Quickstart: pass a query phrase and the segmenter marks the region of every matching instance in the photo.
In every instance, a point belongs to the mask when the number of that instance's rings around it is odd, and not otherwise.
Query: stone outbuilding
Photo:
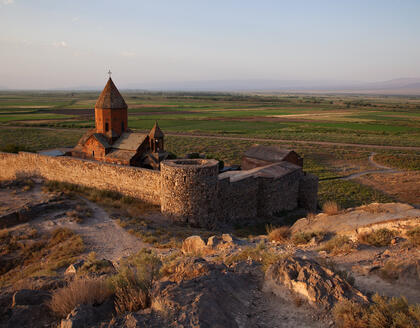
[[[110,77],[108,81],[99,97],[95,105],[95,128],[85,133],[74,148],[70,152],[71,156],[117,164],[149,168],[152,169],[159,169],[161,160],[162,161],[168,157],[168,153],[164,151],[164,135],[157,122],[148,134],[132,132],[128,127],[128,121],[127,104]]]
[[[249,170],[258,167],[260,167],[275,163],[283,162],[283,161],[291,163],[301,167],[303,167],[303,158],[298,155],[295,151],[281,148],[273,145],[269,146],[255,144],[248,149],[244,154],[242,159],[241,166],[242,170]]]

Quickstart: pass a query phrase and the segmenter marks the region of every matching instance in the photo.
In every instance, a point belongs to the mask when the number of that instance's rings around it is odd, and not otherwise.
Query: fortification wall
[[[299,181],[303,173],[300,169],[276,179],[270,178],[258,178],[259,181],[257,213],[259,216],[272,215],[273,213],[295,209],[298,205],[299,185]]]
[[[70,157],[53,157],[30,153],[25,153],[13,154],[0,152],[0,179],[13,179],[21,175],[27,175],[40,176],[46,179],[77,184],[100,189],[111,190],[155,204],[160,204],[160,172],[140,168],[110,164],[81,159]]]
[[[227,178],[219,180],[219,187],[218,196],[219,204],[218,208],[219,210],[218,217],[225,222],[231,222],[239,219],[252,218],[257,216],[257,205],[258,181],[253,177],[249,177],[238,181],[232,182]]]
[[[173,218],[173,220],[191,224],[191,225],[205,227],[211,227],[218,218],[218,161],[214,160],[195,159],[183,160],[168,160],[161,163],[161,179],[162,183],[161,204],[161,212]]]

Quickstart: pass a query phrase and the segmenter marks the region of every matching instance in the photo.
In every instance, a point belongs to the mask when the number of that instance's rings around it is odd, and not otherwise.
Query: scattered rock
[[[206,248],[206,244],[200,236],[190,236],[183,241],[182,248],[182,252],[185,254],[198,254]]]
[[[270,266],[266,274],[267,283],[271,284],[276,292],[277,287],[285,286],[290,291],[304,297],[311,305],[320,304],[330,309],[336,302],[346,299],[359,302],[367,302],[366,296],[352,286],[346,281],[326,267],[322,266],[313,260],[297,258],[287,258]]]
[[[79,260],[79,261],[73,264],[72,264],[66,269],[65,274],[68,275],[75,275],[83,265],[86,262],[83,260]]]

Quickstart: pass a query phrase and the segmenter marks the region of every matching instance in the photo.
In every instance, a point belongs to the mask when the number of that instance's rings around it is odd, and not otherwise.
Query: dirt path
[[[370,164],[379,169],[377,170],[369,170],[356,173],[350,175],[345,177],[339,178],[343,180],[348,180],[357,178],[361,176],[369,174],[390,173],[397,173],[401,172],[401,171],[382,165],[374,161],[374,155],[377,153],[372,152],[370,155],[368,160]]]
[[[104,209],[92,202],[84,200],[91,210],[93,214],[91,218],[87,218],[81,224],[68,220],[65,215],[58,213],[55,217],[49,214],[47,218],[42,218],[35,220],[38,222],[32,221],[37,228],[43,230],[51,230],[60,227],[66,227],[72,230],[81,236],[85,244],[87,253],[94,251],[98,258],[104,258],[112,261],[116,261],[122,257],[130,255],[137,252],[142,248],[151,246],[130,234],[112,220]]]
[[[240,137],[217,135],[195,134],[188,133],[184,132],[167,132],[166,130],[165,135],[170,136],[192,137],[197,138],[206,138],[228,140],[240,140],[244,141],[265,142],[292,143],[305,144],[323,145],[332,146],[341,146],[363,148],[389,149],[402,150],[407,150],[420,151],[420,147],[414,146],[398,146],[384,145],[364,144],[344,143],[321,141],[294,140],[280,139],[255,138],[251,137]],[[55,128],[32,126],[29,127],[8,125],[0,125],[0,127],[20,129],[31,128],[59,131],[87,131],[87,129],[77,128]],[[145,130],[134,130],[137,132],[150,132]]]

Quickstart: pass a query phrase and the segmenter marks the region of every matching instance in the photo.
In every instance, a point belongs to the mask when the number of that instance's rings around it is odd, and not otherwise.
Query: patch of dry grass
[[[325,251],[330,254],[335,255],[341,254],[348,253],[355,249],[355,244],[351,241],[349,237],[345,236],[334,236],[334,237],[327,241],[320,249],[321,251]]]
[[[340,328],[394,328],[398,327],[403,328],[412,328],[419,327],[420,323],[420,304],[409,305],[404,297],[385,298],[377,294],[372,297],[372,303],[368,306],[350,301],[346,300],[336,304],[333,310],[333,314],[336,325]]]
[[[363,233],[358,236],[359,242],[377,247],[386,246],[390,245],[393,238],[397,235],[396,231],[391,230],[384,228],[370,232],[366,233]]]
[[[128,215],[137,216],[158,210],[158,206],[141,201],[141,200],[126,196],[114,191],[96,189],[68,183],[55,181],[46,181],[44,185],[43,190],[50,192],[56,191],[63,192],[71,196],[77,195],[81,195],[92,201],[100,204],[106,207],[111,207],[120,209]]]
[[[323,202],[322,209],[323,213],[330,215],[335,215],[340,213],[340,207],[337,202],[329,200],[324,203]]]
[[[320,242],[325,238],[326,234],[324,231],[311,231],[309,232],[298,232],[294,234],[293,234],[291,239],[294,244],[297,245],[307,244],[308,243],[314,238],[315,242]]]
[[[70,264],[76,261],[78,257],[84,250],[84,246],[81,237],[70,230],[63,228],[59,228],[48,234],[44,234],[40,235],[32,229],[28,230],[3,233],[3,237],[0,241],[0,273],[0,286],[11,284],[30,276],[49,275],[55,275],[57,270]]]
[[[416,227],[407,231],[407,236],[409,240],[409,241],[413,246],[420,247],[420,226],[419,226],[417,227]]]
[[[284,226],[276,228],[271,225],[267,225],[266,228],[268,236],[268,240],[277,242],[281,242],[283,243],[287,241],[290,236],[290,228],[286,226]]]
[[[254,247],[244,247],[242,250],[231,255],[224,260],[225,265],[230,265],[234,263],[245,261],[253,261],[261,263],[264,273],[270,265],[287,257],[291,255],[287,253],[280,253],[266,248],[266,247],[263,241]]]
[[[173,224],[167,224],[137,217],[122,217],[115,219],[118,224],[129,232],[139,238],[144,242],[152,245],[157,248],[181,248],[183,240],[192,235],[199,235],[205,240],[211,236],[217,234],[217,231],[212,231],[200,228],[194,228],[186,226],[182,226]]]
[[[111,296],[112,292],[104,280],[99,278],[77,278],[70,282],[67,286],[54,291],[49,305],[53,312],[62,318],[66,317],[76,306],[83,304],[101,304],[108,298]]]
[[[110,278],[109,283],[115,295],[115,309],[119,315],[128,312],[132,312],[149,307],[151,303],[151,290],[153,282],[157,280],[160,274],[160,269],[162,264],[159,258],[151,251],[143,248],[140,252],[127,259],[122,263],[118,273]]]

